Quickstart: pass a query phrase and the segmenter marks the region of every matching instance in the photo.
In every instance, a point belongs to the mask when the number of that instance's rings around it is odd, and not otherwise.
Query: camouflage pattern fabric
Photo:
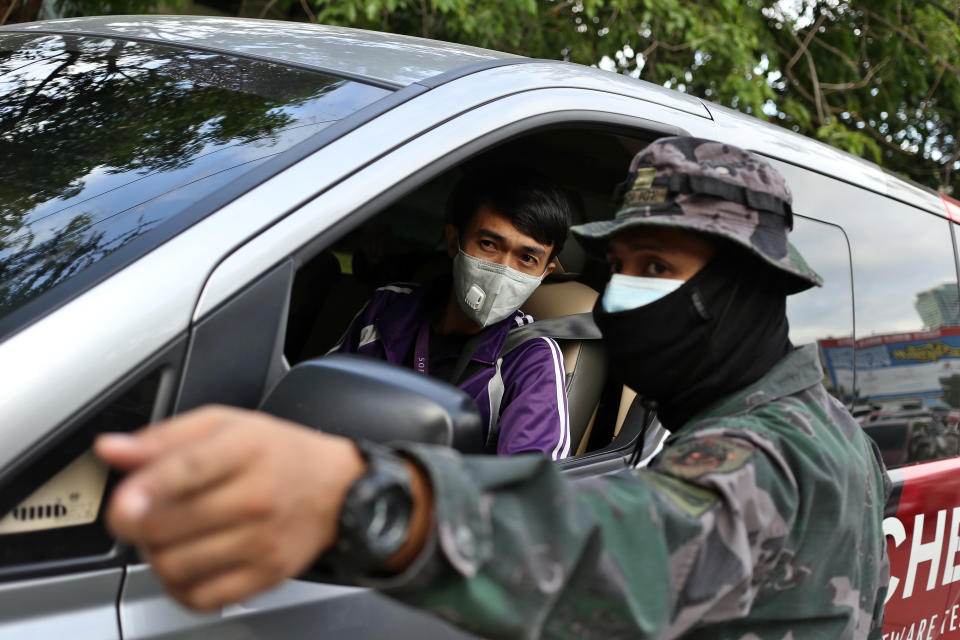
[[[675,433],[648,468],[571,481],[543,456],[523,455],[507,459],[460,455],[448,449],[414,445],[400,447],[427,471],[435,487],[437,530],[424,553],[405,574],[367,583],[484,637],[597,639],[640,638],[690,638],[772,640],[815,638],[880,639],[883,607],[889,570],[881,524],[889,483],[877,451],[843,407],[824,391],[816,348],[812,345],[793,351],[759,381],[701,414]]]
[[[588,252],[603,257],[609,237],[628,228],[653,225],[676,227],[721,237],[746,248],[783,274],[786,293],[794,293],[822,283],[822,279],[808,265],[796,249],[787,240],[787,231],[792,228],[792,195],[783,177],[759,156],[729,144],[691,137],[669,137],[656,140],[635,156],[631,163],[626,181],[622,184],[618,210],[614,218],[575,226],[570,229]]]

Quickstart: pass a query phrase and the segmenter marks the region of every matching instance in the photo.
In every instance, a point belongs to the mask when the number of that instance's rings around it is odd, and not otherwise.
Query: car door
[[[0,479],[0,531],[0,638],[121,638],[116,607],[130,550],[116,542],[105,528],[102,507],[118,477],[93,457],[90,448],[94,435],[105,430],[131,431],[169,411],[177,371],[183,357],[185,341],[179,339],[143,363],[103,393],[96,401],[76,412],[59,430],[25,452]],[[50,389],[50,402],[57,402],[56,389]]]
[[[426,131],[339,182],[233,252],[210,274],[195,310],[182,386],[175,402],[178,411],[214,401],[254,408],[284,369],[283,338],[292,279],[297,268],[375,212],[380,207],[473,154],[516,135],[546,127],[575,123],[669,133],[688,131],[708,136],[713,126],[709,119],[617,94],[593,90],[565,88],[532,90],[505,96],[471,110]],[[325,637],[456,637],[453,630],[437,620],[415,613],[367,590],[291,580],[266,593],[213,614],[201,615],[188,612],[169,600],[146,564],[130,563],[119,602],[119,619],[125,638],[188,637],[287,637],[321,631]],[[418,115],[449,107],[448,96],[471,92],[464,79],[415,99],[330,145],[297,169],[306,172],[313,161],[315,170],[323,171],[330,157],[338,157],[385,127],[394,128],[405,117],[404,108]],[[614,458],[620,466],[627,451],[613,452],[610,459],[587,461],[595,473],[604,471]],[[470,80],[477,87],[497,86],[478,75]]]
[[[887,594],[884,634],[891,638],[951,636],[960,628],[960,576],[957,553],[960,548],[960,454],[956,422],[950,419],[951,407],[938,411],[945,401],[958,402],[947,393],[960,359],[960,318],[957,314],[958,286],[954,223],[930,210],[929,195],[917,189],[913,204],[887,197],[853,184],[791,164],[774,160],[796,194],[795,210],[837,226],[848,241],[848,253],[841,258],[851,260],[855,313],[854,332],[820,330],[817,336],[827,374],[825,383],[850,407],[872,407],[876,410],[861,415],[861,425],[877,444],[889,469],[894,488],[886,507],[884,526],[891,562],[891,578]],[[833,310],[820,311],[827,318]],[[885,176],[872,176],[879,183]]]

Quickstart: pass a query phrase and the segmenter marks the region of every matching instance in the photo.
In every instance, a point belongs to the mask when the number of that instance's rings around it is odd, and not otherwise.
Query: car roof
[[[400,87],[472,64],[511,59],[522,60],[520,56],[468,46],[408,36],[305,23],[259,19],[192,16],[157,15],[153,16],[102,16],[53,20],[0,27],[0,32],[71,33],[142,40],[246,55],[358,77]]]

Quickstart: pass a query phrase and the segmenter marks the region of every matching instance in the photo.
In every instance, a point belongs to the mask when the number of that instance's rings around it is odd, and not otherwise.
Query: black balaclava
[[[679,429],[694,415],[722,398],[755,382],[792,349],[788,336],[785,293],[772,270],[737,247],[725,247],[707,265],[675,291],[643,307],[611,313],[604,311],[600,297],[592,312],[602,334],[614,372],[643,399],[655,401],[660,421],[671,431]]]

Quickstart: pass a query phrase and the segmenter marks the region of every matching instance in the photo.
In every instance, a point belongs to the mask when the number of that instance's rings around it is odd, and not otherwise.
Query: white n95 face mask
[[[487,327],[508,317],[520,307],[539,285],[543,276],[532,276],[503,265],[479,259],[460,250],[453,260],[453,273],[455,294],[460,307],[471,320],[480,326]]]
[[[638,308],[651,303],[671,293],[684,284],[685,280],[631,276],[620,274],[613,274],[605,289],[602,300],[602,307],[606,312],[611,313]]]

